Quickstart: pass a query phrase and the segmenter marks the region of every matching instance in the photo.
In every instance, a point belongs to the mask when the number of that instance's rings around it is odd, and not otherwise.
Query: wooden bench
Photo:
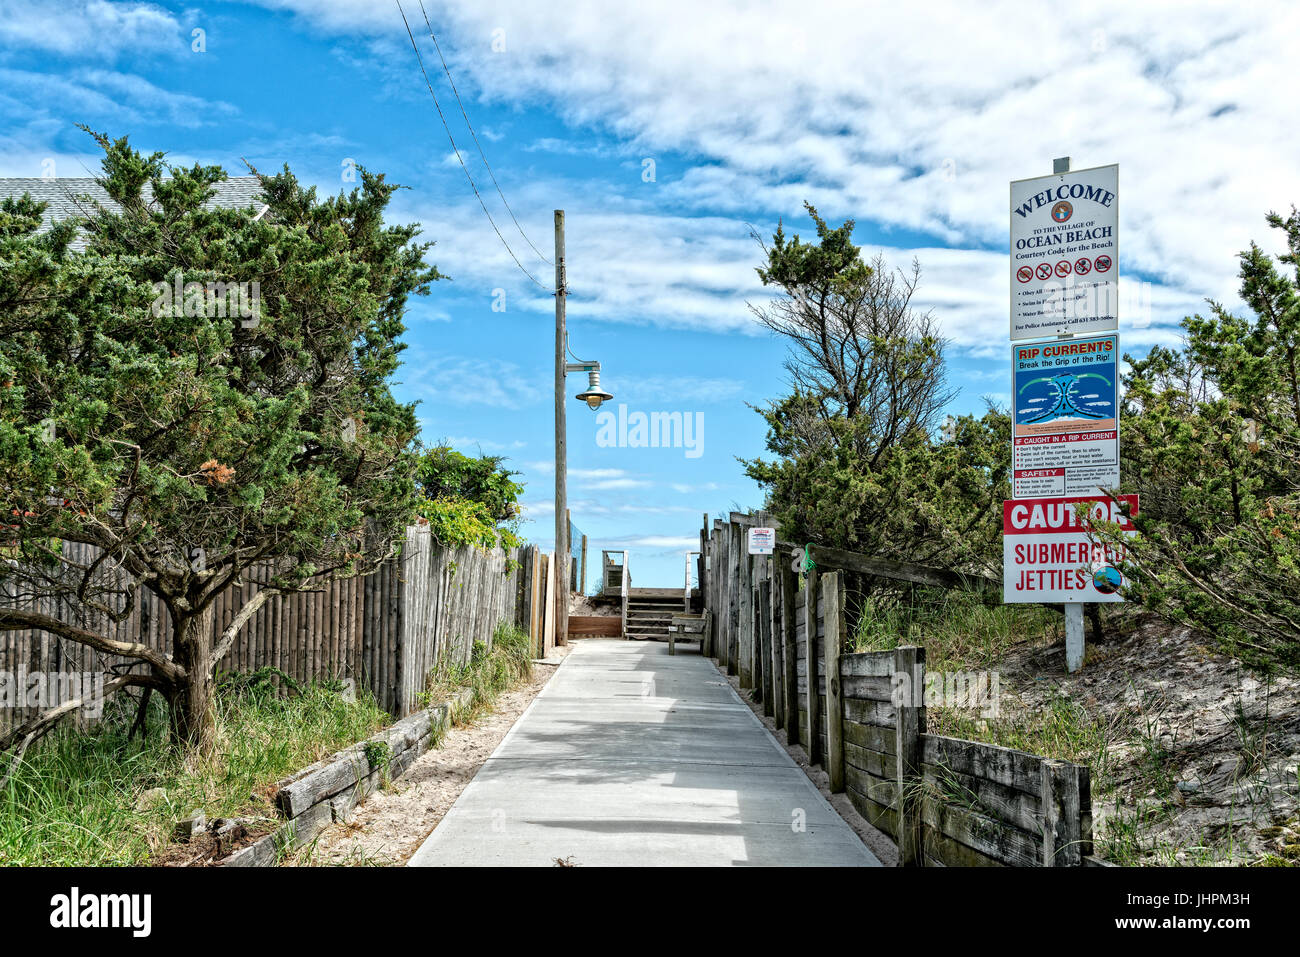
[[[675,655],[675,641],[680,634],[683,638],[688,634],[696,634],[702,637],[708,626],[710,618],[710,612],[706,610],[702,615],[685,614],[673,615],[668,633],[669,637],[669,655]]]

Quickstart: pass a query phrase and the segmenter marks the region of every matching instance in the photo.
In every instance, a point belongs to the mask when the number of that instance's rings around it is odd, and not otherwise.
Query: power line
[[[524,231],[504,195],[486,157],[455,85],[446,60],[441,51],[424,8],[422,0],[418,0],[432,41],[438,54],[458,105],[485,167],[504,205],[521,235],[541,260],[548,265],[554,265],[533,243]]]
[[[426,71],[417,45],[399,0],[395,0],[407,31],[421,71],[453,150],[485,214],[499,239],[519,269],[534,283],[545,290],[550,288],[534,277],[522,264],[505,239],[490,213],[456,145],[453,137]]]

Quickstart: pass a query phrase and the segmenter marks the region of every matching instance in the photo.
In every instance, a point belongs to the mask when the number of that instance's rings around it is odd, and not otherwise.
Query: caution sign
[[[762,555],[771,554],[775,551],[776,537],[775,529],[771,527],[754,527],[748,530],[748,554],[755,555]]]
[[[1054,496],[1099,495],[1120,485],[1119,442],[1119,337],[1115,335],[1034,343],[1012,344],[1013,394],[1012,494],[1015,499]]]
[[[1118,329],[1118,269],[1111,266],[1118,260],[1118,165],[1112,165],[1011,182],[1010,191],[1011,340],[1018,340],[1065,334],[1085,334]]]
[[[1120,495],[1115,499],[1086,496],[1042,498],[1004,501],[1004,603],[1049,602],[1123,602],[1121,591],[1126,582],[1118,566],[1125,560],[1125,549],[1104,546],[1088,535],[1093,521],[1113,522],[1132,533],[1132,518],[1138,514],[1138,495]],[[1081,519],[1078,507],[1083,502],[1089,506]]]

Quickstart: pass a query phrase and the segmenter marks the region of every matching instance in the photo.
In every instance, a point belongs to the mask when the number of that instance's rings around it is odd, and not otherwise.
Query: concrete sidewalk
[[[517,865],[553,866],[557,858],[580,866],[731,865],[880,865],[876,859],[694,645],[678,645],[679,655],[669,657],[666,644],[582,639],[408,864],[412,866]]]

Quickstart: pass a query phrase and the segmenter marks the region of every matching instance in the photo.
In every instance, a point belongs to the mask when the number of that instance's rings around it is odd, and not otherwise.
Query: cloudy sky
[[[425,439],[507,456],[526,481],[530,538],[551,545],[553,272],[532,247],[551,257],[552,209],[566,209],[571,349],[603,363],[605,384],[630,411],[701,413],[703,452],[599,446],[595,416],[576,403],[570,406],[570,510],[594,548],[631,548],[635,583],[675,585],[702,514],[758,505],[762,497],[735,459],[762,454],[763,424],[749,407],[782,392],[784,347],[754,325],[745,304],[764,300],[751,230],[769,234],[780,219],[806,234],[805,199],[832,220],[855,219],[858,243],[897,264],[922,263],[921,305],[934,311],[949,338],[957,411],[977,411],[1008,393],[1007,182],[1050,172],[1053,157],[1071,155],[1075,168],[1120,163],[1121,338],[1127,352],[1177,340],[1178,321],[1209,298],[1237,302],[1234,255],[1253,239],[1274,250],[1263,216],[1300,199],[1300,136],[1291,84],[1300,54],[1300,12],[1282,4],[881,4],[820,2],[424,3],[475,132],[523,232],[505,209],[470,137],[416,0],[401,0],[456,144],[518,266],[486,218],[434,108],[395,2],[380,0],[282,0],[200,4],[6,0],[0,13],[0,176],[90,175],[99,162],[78,122],[168,153],[174,163],[220,163],[233,173],[290,165],[302,178],[335,192],[358,163],[411,187],[395,200],[394,217],[419,221],[448,280],[411,307],[402,396],[419,400]]]

